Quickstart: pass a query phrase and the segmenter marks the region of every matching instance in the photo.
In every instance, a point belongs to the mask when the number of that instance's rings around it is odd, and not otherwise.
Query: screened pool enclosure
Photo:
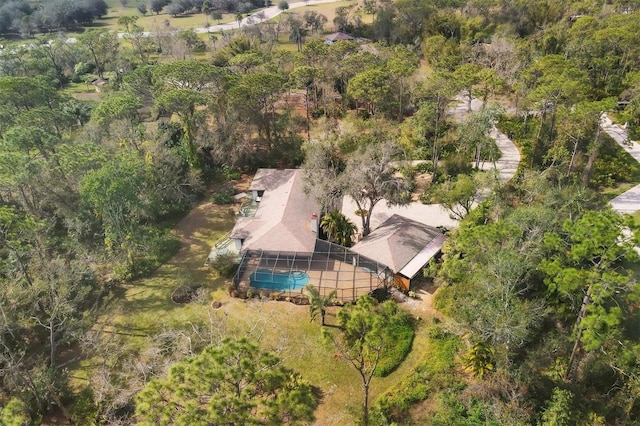
[[[248,250],[243,253],[239,267],[234,278],[234,285],[239,289],[247,290],[251,288],[271,294],[275,292],[284,297],[298,297],[302,295],[304,286],[308,283],[317,288],[324,297],[336,289],[336,299],[343,302],[355,301],[359,296],[370,293],[376,289],[390,285],[393,280],[393,273],[388,267],[352,251],[347,248],[321,240],[316,240],[314,253],[306,253],[279,251]]]

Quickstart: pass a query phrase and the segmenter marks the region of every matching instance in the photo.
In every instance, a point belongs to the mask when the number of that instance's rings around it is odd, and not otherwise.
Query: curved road
[[[603,113],[601,120],[600,128],[604,131],[613,139],[627,152],[637,161],[640,162],[640,144],[634,141],[630,141],[626,129],[614,123]],[[640,210],[640,185],[638,185],[611,200],[610,204],[614,210],[620,213],[626,213],[631,214]]]
[[[515,175],[521,159],[521,155],[515,144],[505,135],[494,126],[489,136],[495,140],[497,146],[501,152],[501,158],[494,162],[482,162],[479,169],[486,170],[497,169],[499,177],[502,181],[508,181]],[[455,98],[457,104],[449,110],[449,114],[453,116],[456,121],[462,121],[468,113],[468,107],[467,98],[460,95]],[[480,110],[484,102],[474,97],[471,102],[471,110],[476,111]]]
[[[239,28],[258,24],[269,20],[284,12],[276,6],[270,6],[243,18],[240,22],[236,21],[224,24],[212,25],[207,28],[203,27],[192,29],[197,33],[212,33],[222,31],[227,31],[239,29]],[[290,3],[288,10],[292,9],[321,4],[341,2],[345,0],[309,0],[300,2]],[[77,38],[71,37],[66,40],[67,43],[73,43],[77,42]],[[143,37],[149,37],[155,34],[151,32],[142,32]],[[125,38],[129,33],[117,33],[118,38]],[[177,33],[179,29],[170,33]],[[48,42],[53,43],[53,39]]]
[[[376,205],[371,218],[371,224],[372,230],[394,214],[398,214],[423,223],[427,223],[432,226],[440,226],[450,229],[456,228],[459,224],[458,220],[451,218],[450,212],[439,204],[423,204],[419,202],[415,202],[402,206],[390,206],[383,200]],[[490,135],[495,141],[502,154],[500,158],[494,162],[486,162],[480,165],[482,170],[497,169],[500,180],[509,181],[515,174],[521,158],[520,152],[514,143],[506,136],[493,127]],[[456,104],[449,109],[448,114],[453,116],[455,120],[460,121],[469,113],[466,99],[460,96],[455,98]],[[341,212],[360,228],[361,218],[355,214],[357,207],[354,201],[349,197],[344,197]],[[479,110],[482,106],[482,101],[473,98],[471,105],[471,110]]]
[[[237,30],[239,28],[253,25],[267,21],[283,13],[277,6],[270,6],[246,17],[241,20],[228,23],[208,26],[208,28],[204,27],[193,29],[197,33],[209,33],[213,32]],[[289,10],[309,6],[328,3],[335,3],[345,0],[309,0],[289,4]],[[145,32],[142,34],[146,37],[152,36],[154,34],[150,32]],[[126,36],[126,33],[118,33],[118,37],[122,38]]]

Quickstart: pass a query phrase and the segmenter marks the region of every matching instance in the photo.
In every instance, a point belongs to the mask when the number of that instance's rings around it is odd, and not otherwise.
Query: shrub
[[[219,273],[221,277],[229,279],[234,276],[239,264],[236,255],[232,253],[225,253],[217,256],[210,264],[211,267]]]
[[[226,204],[230,204],[234,202],[234,197],[233,199],[234,192],[233,188],[229,186],[225,186],[211,196],[211,201],[212,203],[220,205]]]
[[[236,169],[232,169],[227,166],[226,165],[223,169],[223,176],[225,180],[238,180],[241,178],[242,174],[240,170]]]
[[[187,303],[195,301],[199,301],[200,302],[204,301],[205,295],[204,291],[199,284],[195,283],[192,279],[188,278],[184,278],[179,281],[179,285],[172,295],[172,300],[177,303]]]
[[[424,162],[418,164],[414,166],[414,170],[419,173],[432,173],[433,171],[433,164],[430,162]]]
[[[238,296],[238,292],[235,285],[233,283],[229,283],[226,288],[228,293],[230,297],[236,297]]]
[[[25,425],[32,424],[32,420],[30,415],[28,406],[22,401],[14,397],[13,397],[5,404],[4,408],[0,408],[0,424],[7,425]]]
[[[385,349],[382,356],[379,361],[375,373],[376,376],[385,377],[396,369],[410,352],[414,336],[414,330],[408,316],[404,313],[405,317],[401,320],[396,321],[388,326],[387,331]]]
[[[409,411],[414,404],[427,399],[432,393],[442,389],[455,389],[460,387],[458,376],[453,373],[455,355],[458,349],[459,339],[455,336],[445,332],[441,327],[433,326],[426,331],[431,341],[424,356],[425,362],[419,366],[401,382],[379,397],[373,405],[371,414],[372,424],[391,424],[395,423],[408,424],[410,415]]]
[[[448,156],[444,161],[443,167],[444,171],[440,175],[443,179],[447,176],[455,177],[461,174],[470,175],[472,170],[472,165],[468,158],[464,155],[456,153]]]
[[[129,250],[133,251],[126,259],[116,263],[114,267],[114,272],[117,278],[125,281],[149,276],[157,268],[171,258],[179,249],[181,244],[179,238],[167,230],[155,229],[145,231],[139,238],[139,243]]]

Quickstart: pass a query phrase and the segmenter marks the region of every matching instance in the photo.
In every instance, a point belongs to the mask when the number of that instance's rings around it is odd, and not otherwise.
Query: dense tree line
[[[638,261],[634,248],[638,239],[627,232],[636,228],[632,221],[600,206],[598,197],[570,186],[555,187],[544,177],[532,174],[499,191],[465,219],[445,247],[440,277],[446,285],[437,295],[437,307],[456,321],[451,325],[468,339],[468,351],[464,359],[469,371],[481,378],[478,388],[456,398],[471,412],[474,404],[482,405],[487,421],[503,424],[557,424],[543,422],[553,415],[563,415],[580,425],[594,422],[631,424],[638,418],[638,406],[631,403],[637,384],[637,343],[634,337],[632,315],[638,296],[636,280],[628,265]],[[513,393],[505,400],[491,389],[496,383]],[[557,392],[564,392],[568,398],[564,403],[556,399]],[[452,416],[454,404],[445,409]]]
[[[2,1],[0,8],[0,34],[19,34],[28,36],[37,32],[47,32],[64,29],[68,29],[88,24],[106,15],[108,8],[104,0],[55,0],[44,2],[34,5],[32,3],[21,0]]]

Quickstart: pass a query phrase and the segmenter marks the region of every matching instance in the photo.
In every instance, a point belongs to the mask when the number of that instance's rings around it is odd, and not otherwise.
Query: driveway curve
[[[628,153],[637,161],[640,162],[640,144],[634,141],[629,140],[627,129],[617,124],[613,124],[606,114],[602,114],[600,128],[606,133]],[[609,203],[615,212],[631,214],[640,210],[640,185],[638,185],[611,200]]]
[[[239,21],[237,21],[205,27],[196,28],[193,30],[197,33],[211,33],[235,30],[239,29],[243,27],[255,25],[269,20],[285,12],[277,6],[270,6],[248,16]],[[341,0],[309,0],[289,4],[289,10],[309,6],[328,3],[335,3]],[[147,37],[154,35],[151,32],[144,32],[142,36]],[[122,38],[127,36],[127,33],[118,33],[118,37]]]
[[[371,218],[371,228],[374,229],[383,222],[394,214],[398,214],[422,223],[426,223],[432,226],[441,226],[448,229],[457,228],[459,221],[450,217],[450,212],[439,204],[424,204],[420,202],[415,202],[402,206],[390,206],[383,200],[376,205]],[[505,135],[500,132],[494,127],[489,135],[495,140],[502,154],[496,162],[486,162],[481,164],[481,169],[486,170],[497,169],[501,181],[508,181],[515,175],[521,158],[520,152],[514,143]],[[358,208],[354,201],[349,197],[344,197],[342,205],[342,213],[361,229],[361,218],[355,213]],[[447,113],[457,121],[461,121],[468,113],[468,105],[466,99],[459,97],[455,97],[456,102]],[[482,102],[474,98],[471,103],[472,111],[479,110],[482,106]]]

